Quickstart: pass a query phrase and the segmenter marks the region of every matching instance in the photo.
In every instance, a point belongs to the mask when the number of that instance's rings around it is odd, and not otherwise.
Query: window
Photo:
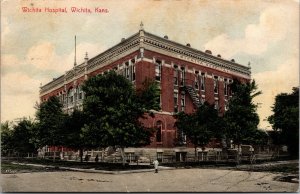
[[[218,99],[215,99],[214,109],[215,108],[217,111],[219,108],[219,103]]]
[[[198,79],[198,75],[195,76],[194,85],[195,89],[198,90],[199,88]]]
[[[67,103],[67,99],[66,94],[63,94],[63,103],[65,107]]]
[[[122,66],[118,65],[114,68],[116,72],[119,76],[121,73],[120,69],[121,71],[121,67]]]
[[[159,105],[161,109],[162,106],[162,97],[160,92]]]
[[[163,152],[157,152],[157,159],[160,163],[162,160],[163,156]]]
[[[185,107],[185,95],[183,92],[181,95],[181,111],[184,111]]]
[[[121,75],[125,77],[126,77],[126,66],[123,64],[120,65]]]
[[[129,62],[126,62],[125,65],[125,76],[128,80],[130,78],[129,71]]]
[[[181,82],[180,80],[180,85],[183,86],[184,86],[185,82],[185,68],[183,67],[181,67],[180,76]]]
[[[74,91],[74,101],[76,102],[78,98],[79,90],[78,92],[78,87],[76,87],[76,89]]]
[[[226,112],[229,108],[229,104],[227,100],[225,99],[224,103],[225,109]]]
[[[183,145],[186,144],[186,137],[185,133],[181,130],[176,130],[178,131],[177,136],[179,145]]]
[[[161,61],[160,60],[156,60],[155,65],[155,79],[158,81],[162,80],[161,79]]]
[[[182,131],[181,130],[182,135],[181,133],[182,139],[182,143],[185,144],[186,144],[186,136],[184,132]]]
[[[174,85],[177,86],[178,86],[178,82],[179,72],[177,65],[174,65]]]
[[[78,99],[81,100],[83,99],[83,92],[81,86],[79,86],[78,89]]]
[[[228,94],[228,84],[226,78],[224,81],[224,95],[227,96]]]
[[[157,121],[156,126],[157,131],[156,132],[156,142],[162,142],[162,122],[161,121]]]
[[[133,65],[132,68],[133,69],[132,72],[132,81],[135,81],[135,65]]]
[[[60,93],[58,97],[60,102],[62,105],[63,103],[63,95],[61,94]]]
[[[214,93],[217,94],[218,94],[218,77],[216,76],[214,76]]]
[[[201,91],[205,91],[205,74],[203,73],[201,73],[200,80],[200,85]]]
[[[178,112],[178,92],[175,92],[174,90],[174,112]]]
[[[201,104],[204,104],[205,100],[205,96],[201,96],[201,100],[200,98]]]
[[[68,104],[73,104],[74,100],[74,89],[73,88],[69,90],[68,95]]]

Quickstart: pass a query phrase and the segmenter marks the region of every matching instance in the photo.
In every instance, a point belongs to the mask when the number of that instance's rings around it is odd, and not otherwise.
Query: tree
[[[79,149],[80,161],[83,162],[83,149],[87,147],[93,147],[92,145],[88,144],[90,142],[84,139],[83,132],[82,132],[85,122],[86,122],[85,115],[82,111],[75,109],[72,113],[71,115],[67,115],[64,124],[65,125],[64,129],[64,135],[65,139],[64,144],[67,148],[68,147],[75,149]]]
[[[285,93],[278,94],[275,98],[275,102],[273,108],[272,106],[273,115],[269,116],[268,119],[274,131],[279,134],[280,140],[275,140],[275,142],[284,144],[288,145],[288,149],[292,157],[293,155],[298,157],[299,149],[299,87],[294,87],[292,93],[289,94]]]
[[[12,140],[11,144],[13,145],[15,151],[22,154],[36,152],[36,150],[35,146],[32,141],[33,137],[33,135],[32,131],[34,127],[35,123],[32,120],[24,118],[23,119],[13,126]]]
[[[59,100],[56,96],[52,96],[46,101],[41,103],[37,108],[36,116],[37,122],[37,124],[34,130],[35,142],[37,146],[38,147],[42,147],[48,145],[55,146],[59,146],[64,144],[64,138],[63,134],[65,134],[64,131],[64,121],[66,116],[63,112],[62,107],[63,107]],[[53,160],[55,161],[55,150]]]
[[[90,78],[84,83],[83,88],[86,97],[83,104],[83,110],[87,116],[87,122],[83,129],[83,133],[85,137],[93,145],[102,147],[107,146],[113,146],[121,148],[121,152],[123,160],[123,164],[125,165],[124,148],[129,146],[136,147],[150,144],[150,137],[152,134],[152,129],[144,127],[139,120],[147,110],[157,108],[157,102],[152,104],[146,104],[144,98],[148,98],[152,96],[154,99],[158,99],[154,83],[152,82],[145,88],[138,92],[134,88],[131,82],[130,82],[124,77],[113,72],[102,75],[98,75]]]
[[[13,130],[11,126],[12,125],[9,121],[5,121],[7,122],[1,123],[1,155],[9,155],[11,150],[13,150],[13,144],[12,146],[13,141],[12,139],[13,134]]]
[[[159,110],[160,108],[159,100],[160,96],[160,90],[157,82],[149,78],[147,78],[143,81],[142,86],[142,87],[137,89],[137,100],[138,100],[140,104],[142,104],[145,109],[145,112],[152,109],[155,110]]]
[[[35,146],[32,142],[33,137],[32,130],[34,126],[34,122],[30,119],[25,118],[21,119],[18,123],[14,124],[11,122],[7,121],[3,123],[1,123],[1,150],[3,155],[7,155],[11,154],[11,152],[23,155],[27,153],[31,153],[36,152]]]
[[[233,94],[232,98],[229,101],[229,109],[225,112],[224,116],[226,133],[226,137],[232,139],[235,144],[240,145],[241,143],[245,143],[251,134],[255,134],[257,127],[259,123],[259,117],[256,111],[258,106],[252,102],[253,98],[261,94],[261,91],[257,91],[257,86],[254,79],[252,82],[244,84],[235,79],[231,86]]]
[[[268,143],[268,138],[269,136],[266,131],[265,131],[261,129],[256,129],[258,130],[254,130],[248,131],[248,132],[245,136],[245,138],[243,143],[247,144],[262,145],[267,145]]]
[[[218,112],[214,107],[214,106],[209,104],[206,102],[198,108],[196,112],[191,114],[187,114],[183,112],[180,112],[177,117],[176,125],[179,131],[183,132],[187,137],[193,144],[195,149],[195,158],[197,154],[197,150],[196,150],[198,146],[202,147],[209,143],[209,142],[212,137],[216,137],[218,135],[218,131],[222,129],[222,119],[218,116]]]

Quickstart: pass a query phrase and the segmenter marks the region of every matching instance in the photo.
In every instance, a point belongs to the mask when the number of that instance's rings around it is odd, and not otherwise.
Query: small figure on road
[[[95,158],[95,162],[98,162],[99,160],[98,153]]]
[[[152,163],[154,164],[155,172],[156,173],[158,173],[158,167],[159,163],[157,159]]]

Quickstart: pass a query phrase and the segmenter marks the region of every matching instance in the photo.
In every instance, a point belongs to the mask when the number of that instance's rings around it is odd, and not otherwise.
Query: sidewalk
[[[22,163],[12,162],[12,164],[25,165],[37,167],[49,168],[61,170],[75,171],[80,172],[96,173],[111,174],[127,174],[134,173],[151,172],[155,170],[153,169],[147,169],[127,170],[117,170],[113,171],[107,170],[97,170],[94,168],[87,169],[81,168],[64,167],[60,167],[49,165],[34,164],[28,163]],[[275,161],[258,164],[243,164],[235,166],[228,166],[216,167],[216,169],[233,170],[249,170],[257,168],[261,168],[279,165],[286,164],[295,164],[300,162],[297,160],[289,160],[287,161]],[[168,170],[179,169],[175,167],[159,166],[159,170]],[[206,165],[201,167],[205,169]],[[179,168],[184,170],[184,167]]]
[[[101,170],[97,170],[93,168],[89,169],[78,168],[64,167],[60,167],[49,165],[32,164],[28,163],[22,163],[12,162],[12,164],[23,165],[25,165],[37,167],[50,168],[64,170],[75,171],[82,172],[95,173],[112,174],[123,174],[136,173],[147,172],[151,172],[155,170],[153,169],[145,169],[129,170],[117,171]],[[168,170],[177,169],[174,167],[159,166],[159,170]]]

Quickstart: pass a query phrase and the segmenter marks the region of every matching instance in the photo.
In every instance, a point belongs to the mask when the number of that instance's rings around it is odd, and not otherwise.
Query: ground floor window
[[[161,121],[157,121],[156,126],[156,131],[157,129],[156,134],[156,142],[162,142],[162,122]]]

